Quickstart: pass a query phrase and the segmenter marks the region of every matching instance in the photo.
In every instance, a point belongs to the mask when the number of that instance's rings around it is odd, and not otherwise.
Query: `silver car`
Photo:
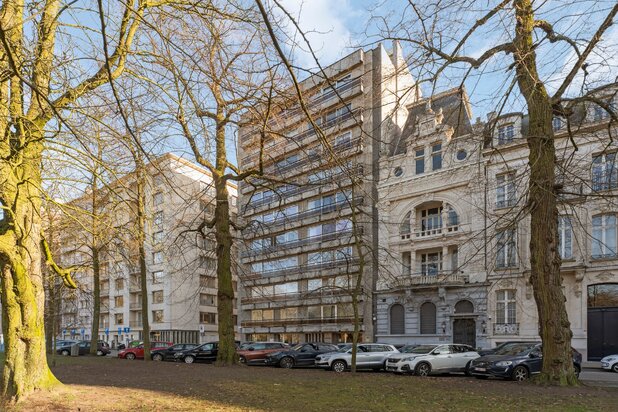
[[[386,359],[392,355],[398,353],[397,349],[393,345],[372,343],[365,343],[357,345],[356,366],[357,369],[370,369],[379,370],[384,368]],[[318,355],[315,360],[315,365],[320,368],[329,369],[339,373],[343,372],[350,367],[352,358],[352,347],[351,346],[345,346],[338,351]]]
[[[386,370],[397,373],[412,373],[421,376],[426,376],[431,373],[468,372],[470,362],[480,356],[473,348],[467,345],[459,344],[434,344],[432,345],[421,345],[413,347],[409,350],[401,349],[407,353],[396,354],[387,359],[386,366]]]

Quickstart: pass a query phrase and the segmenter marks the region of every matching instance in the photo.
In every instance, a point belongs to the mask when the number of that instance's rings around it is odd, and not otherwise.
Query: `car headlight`
[[[611,357],[607,357],[609,358],[605,358],[601,360],[604,361],[611,362],[615,360],[615,358]]]
[[[512,365],[512,361],[500,361],[495,363],[495,365],[499,367],[504,367]]]
[[[415,360],[414,359],[417,357],[413,356],[409,356],[411,357],[405,357],[400,360],[404,362]]]

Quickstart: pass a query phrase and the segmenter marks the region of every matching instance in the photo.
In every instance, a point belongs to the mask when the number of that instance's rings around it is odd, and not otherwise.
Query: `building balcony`
[[[326,269],[339,269],[338,273],[353,273],[357,271],[357,266],[359,262],[359,258],[350,258],[348,259],[342,259],[328,262],[312,264],[304,264],[292,267],[260,272],[253,272],[246,276],[243,277],[247,279],[254,278],[267,277],[284,275],[291,275],[300,273],[320,271]],[[336,273],[328,273],[332,275]]]
[[[438,272],[426,272],[412,273],[395,278],[386,280],[378,283],[378,290],[405,289],[405,288],[429,286],[434,287],[450,285],[463,285],[469,283],[469,276],[458,273],[454,273],[449,271],[442,271]]]
[[[507,323],[509,324],[494,323],[493,328],[493,334],[502,336],[509,335],[519,335],[519,324],[517,323]]]
[[[142,326],[142,321],[140,320],[130,320],[129,325],[132,328],[141,328]]]
[[[133,293],[134,292],[140,292],[141,290],[141,285],[139,284],[131,283],[129,287],[129,291]]]
[[[142,302],[131,302],[130,305],[130,310],[141,310],[142,308]]]
[[[269,294],[254,296],[243,297],[241,301],[241,305],[265,302],[281,302],[291,300],[297,300],[301,299],[307,301],[311,299],[318,299],[326,297],[343,296],[349,295],[349,291],[338,287],[322,287],[318,289],[310,291],[304,291],[293,293],[273,294]],[[363,301],[364,291],[362,288],[359,293],[359,301]]]
[[[250,320],[241,322],[241,327],[271,327],[295,325],[334,324],[349,324],[354,322],[354,318],[350,316],[351,317],[323,318],[297,318],[289,319],[267,320]],[[359,322],[363,323],[363,318],[359,317]]]

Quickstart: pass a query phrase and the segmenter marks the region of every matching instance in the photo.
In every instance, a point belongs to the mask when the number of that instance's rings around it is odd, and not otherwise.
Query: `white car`
[[[370,369],[379,370],[384,368],[386,359],[391,355],[399,352],[393,345],[373,343],[364,343],[357,346],[356,365],[357,369]],[[320,368],[329,369],[339,373],[343,372],[351,366],[352,350],[351,345],[342,347],[339,351],[327,353],[319,355],[315,358],[315,365]]]
[[[603,369],[610,370],[614,372],[618,373],[618,354],[613,354],[615,355],[610,355],[605,357],[601,359],[601,365]]]
[[[434,344],[430,345],[421,345],[412,347],[401,348],[405,353],[393,355],[387,359],[386,366],[386,370],[397,373],[412,373],[421,376],[426,376],[431,373],[468,372],[470,362],[480,356],[473,348],[468,345],[458,344]]]

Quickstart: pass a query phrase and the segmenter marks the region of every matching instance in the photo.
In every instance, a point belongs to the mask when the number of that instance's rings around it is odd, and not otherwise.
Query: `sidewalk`
[[[601,369],[601,363],[598,361],[583,361],[582,364],[582,368],[595,369]]]

